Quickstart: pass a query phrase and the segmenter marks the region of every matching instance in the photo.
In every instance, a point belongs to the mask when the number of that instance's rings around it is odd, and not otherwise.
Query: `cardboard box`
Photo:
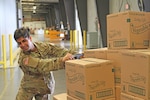
[[[65,64],[66,68],[66,80],[67,94],[80,100],[100,100],[104,99],[113,98],[115,97],[114,80],[113,64],[111,61],[107,60],[97,59],[93,60],[91,59],[95,59],[94,58],[90,58],[91,60],[87,59],[83,59],[73,60],[67,61]]]
[[[107,99],[102,99],[105,100],[117,100],[114,98],[109,98]]]
[[[116,100],[121,100],[121,87],[122,86],[119,85],[115,86],[115,90],[116,98],[115,96]]]
[[[125,52],[126,51],[122,52],[121,57],[121,65],[122,63],[121,70],[121,79],[122,77],[121,84],[121,92],[132,95],[136,97],[141,98],[147,100],[149,100],[150,98],[150,51],[146,51],[134,52],[127,51]]]
[[[134,97],[134,100],[146,100],[138,97]]]
[[[69,95],[67,95],[67,100],[80,100]]]
[[[121,93],[121,100],[144,100],[146,99],[142,99],[131,95],[125,93]]]
[[[60,93],[62,94],[58,94],[53,96],[53,100],[67,100],[67,93]]]
[[[121,56],[120,58],[121,55],[122,50],[123,51],[127,51],[127,50],[131,52],[147,52],[145,51],[150,52],[150,49],[108,49],[107,52],[107,60],[110,60],[114,62],[114,68],[115,82],[116,85],[120,85],[121,83]]]
[[[149,43],[150,35],[149,36],[150,30],[150,13],[148,12],[141,12],[129,11],[125,11],[127,12],[122,12],[114,14],[107,15],[107,43],[108,48],[113,48],[111,49],[118,48],[147,48],[149,47]]]
[[[67,95],[67,100],[79,100],[81,99],[77,99],[71,96]],[[104,100],[118,100],[115,98],[108,98],[106,99],[101,99]]]
[[[113,61],[114,63],[114,69],[115,81],[115,85],[120,85],[121,83],[121,63],[120,58],[121,52],[120,54],[121,50],[116,50],[108,49],[107,52],[107,59]]]
[[[121,93],[121,100],[134,100],[134,96],[126,94],[127,93]]]
[[[84,57],[87,58],[93,58],[104,59],[108,59],[106,58],[107,56],[107,51],[106,53],[107,49],[108,48],[100,48],[96,49],[90,49],[84,50]]]

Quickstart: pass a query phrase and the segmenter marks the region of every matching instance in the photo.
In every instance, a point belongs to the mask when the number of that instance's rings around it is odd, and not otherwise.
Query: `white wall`
[[[44,21],[34,21],[30,22],[24,22],[23,26],[26,27],[28,27],[33,29],[37,28],[36,29],[40,28],[44,28],[45,30],[46,26],[46,22]]]
[[[6,42],[7,48],[6,46],[7,58],[9,55],[9,40],[8,35],[11,34],[12,34],[13,37],[14,32],[17,27],[16,20],[16,5],[15,1],[17,0],[0,0],[0,59],[1,61],[2,53],[2,44],[1,46],[2,40],[2,34],[5,34],[6,38]],[[14,49],[17,45],[15,41],[13,39],[12,44],[13,42],[13,47]]]

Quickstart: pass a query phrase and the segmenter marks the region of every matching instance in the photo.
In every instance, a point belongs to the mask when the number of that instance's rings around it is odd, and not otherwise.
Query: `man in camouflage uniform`
[[[18,45],[21,49],[21,51],[18,62],[20,67],[24,73],[24,76],[21,82],[21,83],[17,96],[16,95],[16,100],[32,100],[33,96],[34,98],[35,96],[36,100],[43,100],[46,94],[50,94],[51,92],[51,91],[48,87],[48,86],[50,82],[50,71],[52,71],[65,68],[64,67],[64,63],[66,60],[70,60],[74,58],[72,58],[72,53],[68,50],[52,44],[44,42],[37,42],[33,43],[29,34],[28,30],[27,30],[24,28],[19,28],[21,29],[17,29],[14,34],[14,38],[18,44]],[[46,97],[47,99],[47,96]]]

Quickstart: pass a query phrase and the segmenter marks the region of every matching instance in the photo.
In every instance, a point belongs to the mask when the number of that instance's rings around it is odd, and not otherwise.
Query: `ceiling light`
[[[36,9],[36,6],[34,4],[33,9]]]
[[[36,12],[34,9],[33,11],[34,15]]]

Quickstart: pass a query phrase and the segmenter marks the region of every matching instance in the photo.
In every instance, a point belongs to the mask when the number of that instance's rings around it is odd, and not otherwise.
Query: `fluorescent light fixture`
[[[34,15],[36,12],[36,10],[33,10]]]
[[[33,9],[36,9],[36,6],[34,4]]]

